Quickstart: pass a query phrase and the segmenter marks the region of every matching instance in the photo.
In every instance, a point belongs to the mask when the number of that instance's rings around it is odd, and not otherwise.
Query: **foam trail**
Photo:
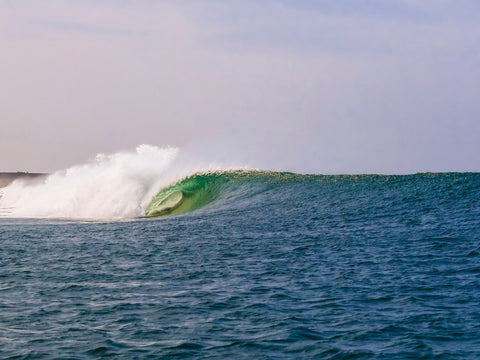
[[[214,165],[207,166],[200,164],[190,165],[186,162],[179,164],[179,149],[171,147],[162,148],[149,145],[139,145],[134,152],[124,152],[106,155],[102,154],[97,155],[95,159],[83,165],[74,166],[66,170],[56,172],[45,178],[43,182],[31,184],[21,180],[17,180],[3,190],[3,196],[0,200],[0,208],[8,209],[8,216],[17,217],[41,217],[99,219],[132,218],[143,216],[144,208],[161,187],[188,175],[205,169],[210,170],[222,168]]]

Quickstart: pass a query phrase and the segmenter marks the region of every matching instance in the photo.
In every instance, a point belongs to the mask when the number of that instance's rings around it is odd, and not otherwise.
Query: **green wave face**
[[[145,209],[145,216],[150,217],[160,217],[183,214],[200,208],[214,200],[218,193],[217,183],[218,175],[212,174],[198,174],[189,177],[175,184],[161,190],[151,201]]]
[[[267,185],[279,184],[287,182],[304,180],[310,176],[282,172],[250,171],[239,170],[237,171],[229,171],[195,174],[161,190],[151,201],[145,209],[145,217],[162,217],[182,214],[199,209],[208,204],[222,197],[229,201],[254,195],[258,191],[262,191]]]
[[[224,194],[235,188],[234,184],[244,184],[250,180],[255,180],[261,177],[261,172],[255,171],[227,171],[223,172],[215,172],[199,174],[195,174],[161,190],[151,201],[145,209],[145,217],[162,217],[182,214],[199,209],[217,199],[222,193]]]
[[[273,193],[280,191],[283,195],[289,191],[306,191],[305,185],[312,184],[316,186],[321,183],[328,197],[328,191],[335,193],[339,187],[344,191],[357,191],[371,187],[377,188],[386,184],[393,188],[407,182],[420,182],[424,179],[443,181],[442,179],[457,175],[453,173],[404,175],[375,175],[371,174],[355,175],[307,175],[290,173],[252,170],[248,171],[238,170],[195,174],[161,190],[152,199],[145,210],[145,217],[162,217],[187,213],[201,208],[210,203],[215,202],[221,206],[228,206],[237,202],[243,203],[269,189],[277,189]],[[289,185],[302,184],[301,188]],[[266,200],[257,197],[255,201],[262,201]]]

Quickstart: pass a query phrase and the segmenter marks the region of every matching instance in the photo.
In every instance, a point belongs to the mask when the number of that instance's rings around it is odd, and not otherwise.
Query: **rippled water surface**
[[[229,358],[421,359],[480,359],[480,174],[420,174],[412,176],[293,176],[289,181],[252,181],[239,187],[236,192],[191,213],[162,219],[109,222],[87,222],[60,220],[0,219],[0,357],[20,359],[174,358],[219,359]]]

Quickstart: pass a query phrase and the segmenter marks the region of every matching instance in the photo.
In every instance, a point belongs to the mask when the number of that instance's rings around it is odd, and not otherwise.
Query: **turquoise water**
[[[203,359],[297,359],[480,359],[480,173],[422,174],[405,176],[308,176],[280,173],[237,172],[187,179],[191,193],[181,184],[173,184],[186,198],[193,196],[198,200],[184,203],[184,214],[173,216],[167,211],[154,218],[119,221],[96,221],[0,218],[0,359],[188,358]],[[179,211],[181,203],[170,211]]]

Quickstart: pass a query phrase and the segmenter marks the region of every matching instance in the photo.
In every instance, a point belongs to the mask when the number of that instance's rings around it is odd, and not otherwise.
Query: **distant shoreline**
[[[39,173],[19,172],[0,172],[0,187],[4,187],[8,185],[15,180],[20,178],[27,179],[31,179],[47,175],[47,174],[43,173]]]

